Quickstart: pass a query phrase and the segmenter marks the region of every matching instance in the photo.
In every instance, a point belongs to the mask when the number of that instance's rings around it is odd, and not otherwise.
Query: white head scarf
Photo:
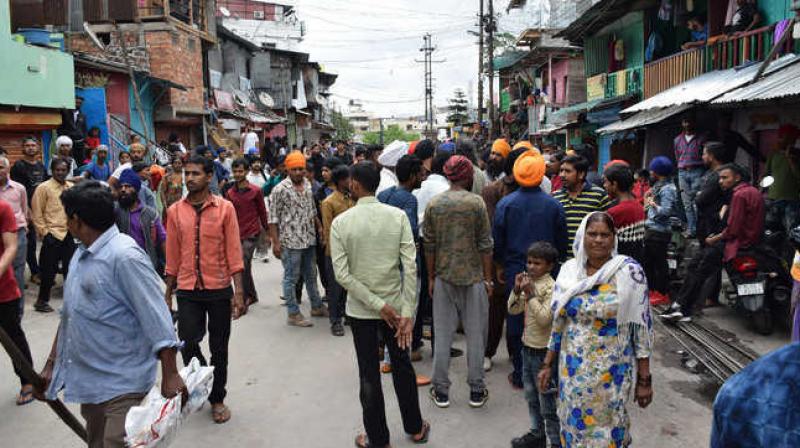
[[[647,329],[648,343],[652,343],[652,329],[647,282],[644,271],[638,262],[629,257],[617,254],[617,240],[615,236],[611,257],[593,276],[588,276],[586,266],[588,259],[584,245],[584,241],[587,224],[592,215],[604,212],[593,212],[585,216],[575,236],[573,247],[575,258],[568,260],[560,270],[553,293],[553,316],[556,317],[564,306],[576,295],[589,291],[597,285],[615,283],[619,306],[616,317],[620,342],[625,343],[624,339],[630,337],[632,326],[642,325]]]
[[[57,148],[58,148],[63,145],[68,145],[66,146],[72,147],[73,146],[73,142],[71,138],[70,137],[65,135],[60,135],[62,136],[58,136],[55,143]]]

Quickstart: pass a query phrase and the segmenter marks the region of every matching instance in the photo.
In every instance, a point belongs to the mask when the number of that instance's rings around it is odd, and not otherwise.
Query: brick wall
[[[125,60],[122,43],[119,39],[119,33],[114,32],[110,33],[98,33],[98,36],[104,43],[106,50],[104,51],[97,47],[86,33],[74,33],[69,35],[68,40],[68,47],[71,51],[85,53],[109,62],[125,64]],[[128,52],[128,58],[131,64],[138,70],[149,71],[149,62],[148,53],[144,40],[138,31],[122,31]]]
[[[204,87],[202,65],[202,43],[200,38],[186,31],[176,28],[171,30],[146,31],[140,35],[139,31],[123,31],[131,62],[139,70],[148,71],[155,77],[172,81],[186,87],[187,91],[171,89],[163,97],[160,104],[172,106],[177,109],[202,109],[204,105],[203,98]],[[125,63],[117,31],[105,35],[99,34],[100,39],[106,38],[111,42],[106,45],[107,51],[100,50],[85,33],[76,33],[69,36],[69,49],[74,52],[87,53],[111,62]]]
[[[179,109],[202,109],[204,105],[203,98],[204,88],[202,62],[202,43],[198,37],[181,30],[174,31],[154,31],[146,33],[145,37],[150,57],[150,71],[153,76],[169,80],[186,87],[187,92],[171,88],[161,104],[167,104]]]

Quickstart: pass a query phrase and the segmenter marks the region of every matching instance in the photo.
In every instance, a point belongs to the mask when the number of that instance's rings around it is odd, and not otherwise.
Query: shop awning
[[[783,98],[800,95],[800,63],[787,66],[766,76],[754,83],[728,92],[712,102],[713,105],[729,105],[739,103],[763,101]]]
[[[254,112],[256,111],[246,111],[247,118],[254,123],[261,124],[265,123],[270,124],[284,123],[286,120],[270,111]]]
[[[706,103],[710,102],[737,88],[747,85],[754,78],[762,63],[754,63],[747,66],[709,72],[675,86],[623,110],[623,113],[631,113],[646,110],[664,108],[676,105]],[[767,75],[775,72],[800,61],[800,56],[792,54],[783,56],[773,61],[766,71]]]
[[[594,131],[599,134],[606,134],[630,130],[644,127],[649,125],[658,123],[670,117],[681,113],[693,107],[689,105],[679,105],[665,108],[648,110],[637,113],[622,120],[617,121]]]

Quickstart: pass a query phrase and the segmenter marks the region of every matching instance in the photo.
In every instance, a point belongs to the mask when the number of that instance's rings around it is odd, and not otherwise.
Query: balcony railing
[[[170,16],[194,28],[202,31],[206,31],[206,2],[203,0],[139,0],[139,17],[143,19],[155,19]]]
[[[733,36],[717,36],[711,38],[706,46],[684,51],[645,65],[644,70],[644,98],[648,98],[672,87],[710,71],[727,69],[735,67],[749,61],[761,61],[768,55],[774,44],[775,24]],[[780,52],[792,52],[793,41],[789,38],[782,47]]]

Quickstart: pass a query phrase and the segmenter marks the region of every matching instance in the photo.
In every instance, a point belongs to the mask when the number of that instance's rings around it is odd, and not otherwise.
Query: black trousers
[[[687,266],[687,272],[685,280],[680,289],[677,300],[681,307],[681,312],[687,316],[692,314],[698,301],[703,301],[714,293],[715,289],[718,292],[716,279],[721,275],[721,271],[723,267],[723,259],[724,243],[720,242],[714,245],[702,247],[698,253],[692,258]]]
[[[382,339],[389,351],[392,362],[392,377],[395,391],[400,409],[404,430],[408,434],[418,434],[422,429],[423,423],[419,403],[418,391],[416,383],[416,374],[411,363],[408,350],[401,350],[398,346],[393,332],[384,321],[351,318],[351,326],[358,363],[360,382],[360,398],[362,409],[364,427],[371,446],[381,447],[390,444],[390,434],[386,422],[385,405],[379,368],[379,344]]]
[[[186,343],[181,351],[183,361],[186,366],[193,357],[197,357],[202,365],[207,365],[206,359],[203,355],[199,344],[203,339],[208,327],[209,339],[209,346],[211,354],[210,363],[214,368],[214,376],[212,390],[209,396],[209,402],[213,404],[222,403],[226,395],[227,372],[228,362],[228,346],[231,329],[231,296],[224,298],[199,298],[191,297],[191,292],[178,292],[178,332],[179,338]]]
[[[426,319],[431,319],[431,346],[432,348],[435,340],[435,334],[432,323],[432,301],[428,291],[428,275],[426,262],[424,254],[423,244],[420,240],[420,247],[418,251],[418,304],[412,337],[412,351],[417,351],[424,345],[422,337],[423,333],[423,329]]]
[[[0,303],[0,326],[19,349],[30,364],[33,365],[32,358],[26,336],[21,326],[18,314],[19,303],[20,298],[9,302]],[[18,365],[14,362],[14,370],[20,380],[21,386],[29,383],[24,380]]]
[[[645,235],[643,265],[650,290],[654,290],[663,294],[669,294],[669,269],[666,258],[668,246],[671,239],[671,234],[664,232],[648,231]]]
[[[59,263],[62,265],[64,278],[67,277],[70,260],[75,250],[75,244],[72,236],[67,234],[64,239],[60,241],[51,234],[49,234],[43,238],[40,255],[41,283],[39,291],[37,303],[43,304],[49,302],[51,290],[55,282],[55,277],[58,272]]]
[[[324,256],[325,275],[328,277],[327,284],[327,293],[330,324],[341,323],[345,315],[347,292],[336,280],[332,265],[332,260],[330,256]]]
[[[35,229],[31,223],[28,227],[27,236],[27,250],[26,259],[31,275],[38,275],[40,272],[39,264],[38,264],[36,252],[37,246],[37,238]]]

